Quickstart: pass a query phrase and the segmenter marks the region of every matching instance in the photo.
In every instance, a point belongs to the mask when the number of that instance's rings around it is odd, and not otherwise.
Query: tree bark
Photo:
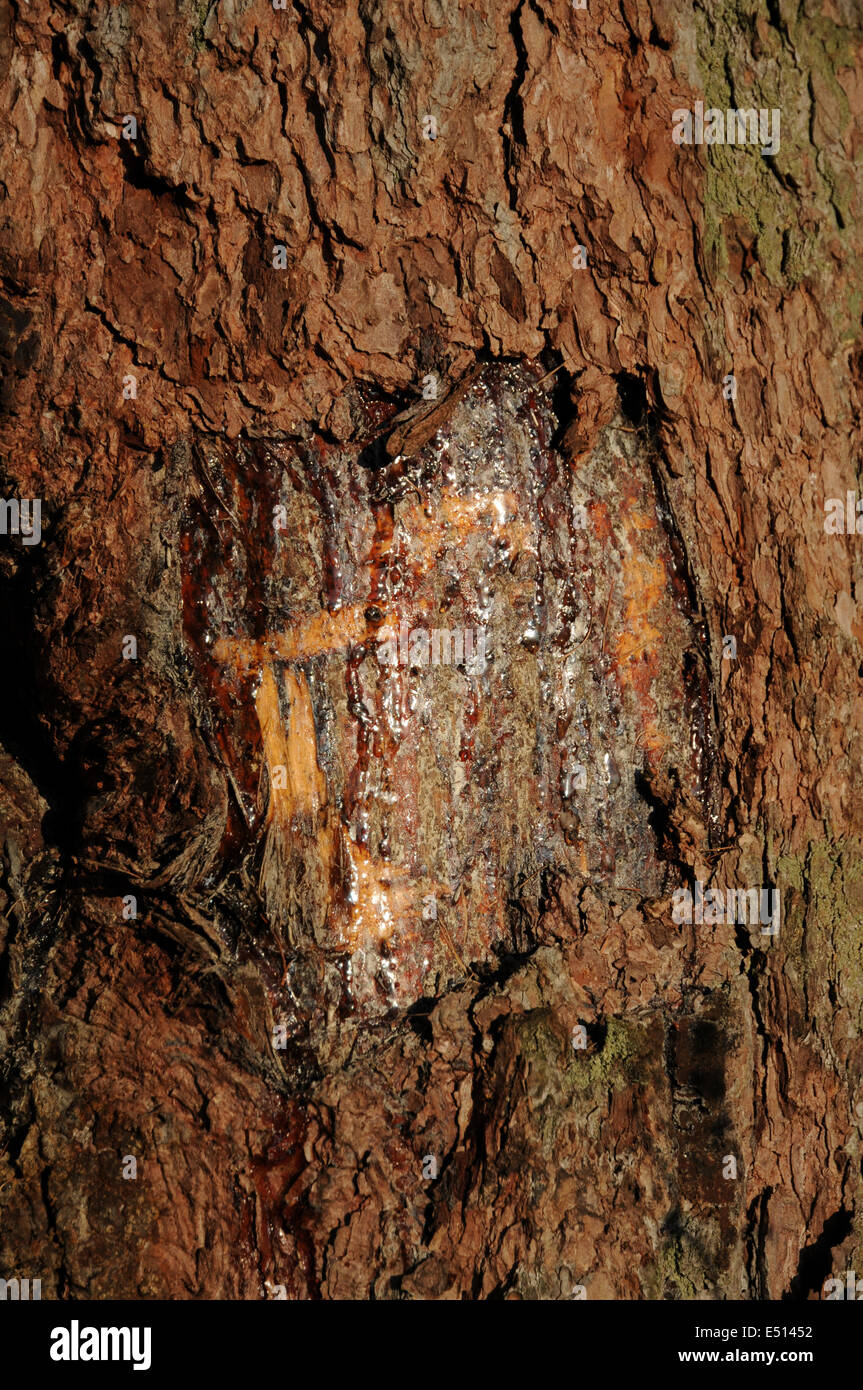
[[[0,709],[2,1135],[0,1153],[0,1274],[42,1280],[43,1298],[816,1298],[826,1278],[863,1266],[861,1166],[863,954],[860,415],[863,398],[860,15],[852,0],[570,6],[562,0],[371,0],[93,6],[12,0],[0,38],[5,164],[0,225],[6,531],[0,558],[8,662]],[[779,142],[675,143],[675,123],[697,109],[781,114]],[[769,920],[736,910],[727,894],[765,890]]]

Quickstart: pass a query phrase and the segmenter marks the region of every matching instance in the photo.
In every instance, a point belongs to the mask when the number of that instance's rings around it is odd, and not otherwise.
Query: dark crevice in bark
[[[644,422],[648,412],[647,393],[645,382],[633,373],[622,372],[617,374],[616,378],[621,406],[624,416],[632,425],[639,426]]]
[[[651,30],[648,41],[650,46],[666,52],[670,51],[672,46],[670,43],[661,37],[655,23],[654,23]]]
[[[747,1223],[744,1238],[744,1255],[751,1297],[757,1299],[766,1298],[768,1273],[765,1263],[765,1254],[768,1226],[768,1213],[769,1201],[774,1189],[769,1185],[752,1201],[747,1212]]]
[[[311,36],[311,50],[321,66],[330,59],[330,50],[326,28],[316,29],[311,15],[307,7],[298,0],[293,0],[294,7],[302,24]]]
[[[138,356],[139,344],[135,338],[126,334],[114,324],[110,320],[106,311],[88,298],[84,298],[84,305],[87,311],[95,315],[102,325],[117,342],[122,343],[131,349],[133,365],[141,366]]]
[[[825,1281],[832,1271],[832,1251],[844,1242],[853,1231],[853,1212],[841,1207],[827,1218],[817,1239],[801,1251],[796,1275],[789,1288],[781,1297],[783,1301],[805,1301],[811,1293],[820,1295]]]
[[[101,65],[96,57],[93,49],[86,37],[82,37],[77,44],[77,51],[88,65],[94,76],[92,92],[92,99],[95,104],[100,94],[103,75]],[[84,107],[88,125],[90,121],[90,113]]]
[[[516,64],[512,83],[504,105],[504,126],[509,125],[510,133],[502,130],[504,157],[504,176],[509,193],[510,210],[516,212],[518,205],[517,163],[517,148],[526,148],[523,102],[520,93],[527,73],[528,57],[521,26],[521,17],[526,0],[520,0],[511,17],[509,29],[516,51]]]
[[[145,159],[134,151],[129,141],[122,139],[118,142],[119,151],[124,167],[126,184],[140,191],[147,191],[157,200],[167,198],[184,212],[195,211],[197,206],[189,195],[185,184],[176,185],[147,168]]]

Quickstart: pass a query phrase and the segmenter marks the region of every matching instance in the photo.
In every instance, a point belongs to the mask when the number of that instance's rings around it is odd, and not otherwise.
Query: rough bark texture
[[[861,15],[852,0],[724,0],[706,7],[634,0],[576,10],[562,0],[429,0],[86,4],[11,3],[0,36],[4,161],[0,223],[4,498],[42,498],[41,544],[1,538],[7,669],[2,698],[2,1100],[0,1275],[42,1278],[43,1297],[403,1297],[815,1297],[829,1272],[863,1268],[863,1057],[861,537],[825,533],[824,499],[858,493],[863,395]],[[671,111],[696,103],[781,110],[781,148],[675,145]],[[780,934],[733,924],[674,922],[672,892],[693,883],[781,890]],[[380,655],[401,628],[488,630],[491,662],[436,668]]]

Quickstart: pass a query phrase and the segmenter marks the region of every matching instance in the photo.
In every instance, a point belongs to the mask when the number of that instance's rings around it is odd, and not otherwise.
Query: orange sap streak
[[[343,948],[353,953],[365,938],[387,940],[408,913],[416,914],[417,898],[442,886],[407,882],[407,871],[384,860],[377,860],[351,839],[345,827],[317,814],[327,807],[327,782],[318,762],[310,689],[303,672],[286,669],[284,677],[289,714],[287,730],[283,725],[273,661],[296,663],[370,641],[383,642],[397,637],[397,616],[389,611],[373,627],[367,619],[367,602],[353,604],[332,613],[323,611],[299,619],[288,632],[275,633],[257,642],[222,637],[213,647],[215,658],[241,674],[259,670],[260,682],[255,701],[270,784],[268,819],[288,833],[299,814],[315,818],[315,833],[322,864],[345,875],[349,900],[331,914]],[[432,567],[445,544],[463,544],[476,530],[477,522],[486,522],[494,536],[506,532],[517,551],[534,544],[530,526],[517,520],[518,500],[513,492],[501,491],[471,498],[445,492],[438,502],[438,516],[431,518],[416,503],[404,507],[400,518],[408,528],[414,571],[419,577]],[[382,553],[395,549],[397,543],[389,539]]]
[[[266,665],[261,674],[261,683],[255,698],[256,709],[261,729],[264,753],[270,780],[270,796],[269,817],[288,827],[299,812],[314,815],[327,803],[326,780],[318,765],[316,743],[309,687],[302,673],[285,672],[285,689],[289,710],[287,731],[282,723],[277,682],[271,666]]]
[[[623,563],[623,589],[626,596],[623,628],[614,641],[615,665],[621,686],[632,689],[637,698],[643,721],[641,742],[651,759],[665,748],[665,740],[658,726],[656,705],[650,693],[650,686],[659,669],[659,645],[662,640],[662,631],[651,622],[651,614],[661,606],[667,583],[666,567],[661,560],[651,560],[638,549],[638,532],[654,528],[651,520],[632,509],[627,512],[627,537],[632,551]]]

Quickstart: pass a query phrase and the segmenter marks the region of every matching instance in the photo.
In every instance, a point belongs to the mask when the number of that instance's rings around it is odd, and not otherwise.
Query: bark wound
[[[487,365],[435,418],[436,432],[409,455],[379,450],[347,453],[316,436],[305,443],[230,444],[212,439],[199,446],[200,495],[187,509],[184,555],[185,626],[207,696],[207,716],[243,813],[246,852],[259,840],[260,888],[270,917],[290,939],[289,955],[320,954],[339,972],[340,1007],[364,1017],[411,1004],[477,965],[532,944],[548,875],[572,874],[608,890],[659,896],[672,881],[653,827],[649,789],[673,787],[690,805],[703,802],[706,718],[689,599],[657,501],[645,444],[637,433],[611,425],[574,468],[551,444],[557,425],[536,364]],[[424,438],[406,425],[399,437]]]

